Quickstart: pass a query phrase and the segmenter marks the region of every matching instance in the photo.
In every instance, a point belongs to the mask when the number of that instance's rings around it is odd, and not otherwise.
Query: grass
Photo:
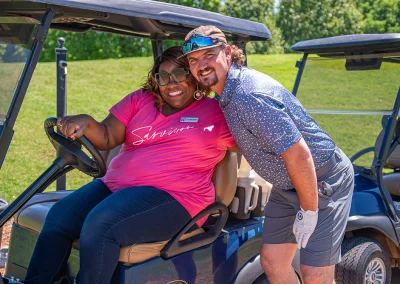
[[[39,63],[35,72],[14,128],[15,134],[0,173],[0,196],[11,202],[40,175],[53,161],[55,153],[43,130],[43,122],[47,117],[56,115],[56,63]],[[106,116],[110,107],[126,95],[140,87],[152,63],[152,58],[132,58],[105,60],[72,62],[68,63],[67,114],[87,113],[100,120]],[[397,90],[393,91],[395,79],[400,74],[389,71],[381,76],[379,84],[375,81],[357,77],[356,73],[347,72],[345,76],[353,76],[354,88],[343,88],[346,77],[341,78],[331,64],[338,64],[328,61],[319,66],[317,61],[315,70],[303,74],[308,78],[307,83],[299,89],[299,97],[307,108],[317,108],[378,109],[391,107]],[[341,148],[350,156],[365,147],[373,145],[380,129],[380,116],[312,115],[318,122],[334,139]],[[249,66],[279,80],[287,89],[292,90],[296,74],[295,62],[302,57],[298,54],[286,55],[252,55],[248,58]],[[67,174],[67,188],[74,189],[92,179],[76,170]],[[372,160],[372,156],[363,158],[362,162],[367,164]],[[321,73],[326,73],[326,81],[319,80]],[[55,189],[55,184],[51,184],[49,191]],[[366,92],[359,93],[359,89]]]

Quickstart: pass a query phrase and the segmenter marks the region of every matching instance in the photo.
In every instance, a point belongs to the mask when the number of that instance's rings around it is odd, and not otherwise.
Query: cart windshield
[[[30,56],[33,45],[32,35],[36,25],[32,24],[0,23],[0,125],[2,125],[9,114],[9,110],[12,104],[19,83],[23,72]]]
[[[309,113],[332,137],[337,144],[350,156],[367,147],[375,145],[375,141],[382,128],[386,117],[391,114],[399,89],[400,67],[400,53],[373,54],[341,56],[321,57],[314,55],[310,55],[306,63],[297,96]],[[358,163],[370,167],[374,153],[370,152],[371,156],[365,155]]]

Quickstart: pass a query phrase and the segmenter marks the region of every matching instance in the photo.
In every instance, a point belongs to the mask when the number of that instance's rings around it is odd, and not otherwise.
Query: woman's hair
[[[246,59],[246,55],[245,57],[243,50],[234,45],[231,46],[232,52],[232,61],[236,63],[236,65],[240,66],[244,65]]]
[[[175,46],[167,49],[158,57],[156,59],[152,68],[149,72],[146,80],[143,84],[142,88],[151,92],[155,98],[157,108],[163,103],[163,99],[160,93],[159,85],[155,79],[155,74],[159,72],[160,65],[165,62],[171,62],[175,64],[179,68],[184,68],[185,70],[189,70],[189,64],[186,56],[176,59],[180,56],[184,54],[183,53],[180,46]]]

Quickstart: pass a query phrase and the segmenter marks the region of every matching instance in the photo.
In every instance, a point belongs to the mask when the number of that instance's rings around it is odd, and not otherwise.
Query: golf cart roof
[[[91,30],[156,39],[183,39],[190,30],[200,25],[215,25],[225,32],[230,41],[257,41],[270,39],[271,35],[268,29],[264,24],[226,16],[216,13],[188,7],[148,0],[38,0],[0,0],[0,21],[17,22],[15,21],[39,22],[49,8],[58,9],[52,21],[51,28],[69,31],[80,32]]]
[[[291,47],[291,50],[296,51],[313,54],[338,53],[343,53],[356,50],[377,53],[398,51],[400,48],[400,33],[392,33],[390,34],[359,34],[339,36],[317,39],[302,41],[295,44]]]
[[[183,40],[188,32],[199,25],[215,25],[225,32],[228,40],[242,47],[249,41],[264,41],[270,39],[271,35],[268,29],[264,24],[237,18],[226,16],[216,13],[178,5],[148,0],[9,0],[0,0],[0,44],[10,46],[10,50],[19,50],[14,56],[4,59],[0,58],[4,70],[0,70],[0,74],[8,74],[8,78],[3,76],[0,87],[0,169],[14,133],[13,128],[46,37],[49,28],[75,32],[85,32],[90,30],[151,39],[153,43],[153,52],[156,56],[160,52],[163,40]],[[19,64],[8,64],[9,61]],[[14,68],[13,73],[8,69]]]

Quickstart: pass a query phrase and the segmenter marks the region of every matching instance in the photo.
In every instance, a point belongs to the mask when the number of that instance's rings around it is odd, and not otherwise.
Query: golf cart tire
[[[254,282],[251,283],[254,284],[268,284],[270,283],[267,278],[265,274],[260,275]]]
[[[335,276],[336,283],[353,284],[370,283],[366,281],[366,270],[368,265],[372,260],[376,259],[381,262],[384,266],[385,279],[380,283],[386,284],[390,284],[391,280],[391,267],[389,255],[384,248],[374,240],[367,238],[353,238],[349,239],[345,239],[342,244],[342,261],[336,265]]]

